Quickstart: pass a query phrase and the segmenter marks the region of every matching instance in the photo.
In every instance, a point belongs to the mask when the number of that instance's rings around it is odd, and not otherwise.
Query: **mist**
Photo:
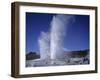
[[[73,20],[74,22],[74,16],[68,15],[58,14],[60,15],[54,15],[50,23],[50,30],[47,32],[45,32],[41,31],[38,41],[40,53],[41,59],[53,59],[51,60],[56,59],[62,59],[64,56],[63,52],[64,54],[64,48],[63,43],[64,45],[64,39],[67,33],[67,28],[68,30],[69,25]]]
[[[67,30],[69,26],[70,23],[74,20],[74,16],[66,15],[56,15],[54,16],[53,17],[51,23],[51,33],[50,31],[51,35],[50,33],[51,40],[49,41],[51,41],[50,46],[51,55],[51,59],[59,59],[63,58],[63,54],[64,50],[63,51],[64,45],[63,47],[64,41],[64,39],[67,34]]]
[[[50,37],[48,32],[41,32],[39,37],[38,41],[40,52],[40,57],[41,59],[45,59],[50,58]]]

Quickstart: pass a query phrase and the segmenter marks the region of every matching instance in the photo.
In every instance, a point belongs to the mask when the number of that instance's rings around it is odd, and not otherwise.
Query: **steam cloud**
[[[72,22],[73,16],[68,16],[70,15],[66,16],[68,15],[57,15],[55,16],[54,16],[51,22],[51,47],[50,45],[51,53],[51,59],[63,58],[63,46],[64,38],[66,34],[67,30],[66,32],[67,29],[65,28],[68,28],[68,24],[70,23],[71,20]]]
[[[50,32],[41,32],[41,34],[40,34],[38,42],[39,42],[40,51],[41,59],[47,59],[45,58],[55,59],[59,59],[63,58],[63,51],[64,53],[63,47],[64,49],[63,44],[64,44],[63,41],[64,43],[64,38],[65,38],[68,26],[73,20],[74,22],[74,16],[68,15],[58,14],[60,15],[57,15],[53,16],[51,23],[51,27]]]
[[[40,51],[40,55],[41,59],[45,59],[50,58],[50,36],[48,32],[41,32],[40,36],[38,40],[39,45],[40,49],[39,47]]]

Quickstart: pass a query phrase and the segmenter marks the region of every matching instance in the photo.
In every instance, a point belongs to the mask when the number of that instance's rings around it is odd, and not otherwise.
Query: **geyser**
[[[40,52],[40,58],[43,59],[49,59],[50,57],[50,37],[48,32],[41,32],[38,40]]]
[[[64,57],[64,44],[63,46],[64,42],[64,39],[66,35],[67,29],[70,22],[71,21],[73,21],[74,17],[70,15],[60,14],[58,15],[54,15],[51,21],[50,29],[50,33],[49,31],[47,32],[42,32],[44,31],[41,32],[38,40],[40,52],[40,55],[41,59],[49,59],[53,60],[58,59],[63,59]]]
[[[50,52],[51,56],[50,55],[51,59],[63,59],[64,55],[63,53],[64,53],[63,47],[64,49],[63,43],[64,45],[64,39],[66,35],[67,29],[70,22],[71,21],[73,21],[74,17],[70,15],[66,15],[61,14],[53,16],[51,23],[51,27],[50,38],[50,50],[51,54]]]

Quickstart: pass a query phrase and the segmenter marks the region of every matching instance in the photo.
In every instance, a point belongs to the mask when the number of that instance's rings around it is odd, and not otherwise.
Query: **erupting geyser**
[[[51,41],[50,46],[50,50],[51,54],[50,52],[51,56],[51,59],[62,59],[64,55],[63,53],[64,53],[63,47],[64,49],[63,43],[64,45],[63,41],[64,43],[64,37],[66,36],[66,32],[68,31],[66,31],[71,20],[72,22],[74,18],[72,17],[74,16],[68,15],[56,15],[54,16],[53,17],[53,18],[51,22],[51,28],[50,41]]]
[[[49,59],[50,57],[50,39],[48,31],[47,33],[45,32],[41,32],[38,42],[39,44],[40,54],[40,58],[43,59]]]
[[[74,18],[72,18],[74,17],[70,15],[66,15],[61,14],[53,16],[51,23],[50,30],[50,32],[41,32],[39,38],[38,42],[39,42],[40,51],[40,55],[41,59],[49,59],[53,60],[58,59],[63,59],[64,55],[63,52],[64,54],[64,49],[63,51],[64,47],[63,45],[64,43],[64,39],[66,35],[66,32],[68,31],[66,31],[68,27],[68,23],[69,24],[71,20],[72,22]]]

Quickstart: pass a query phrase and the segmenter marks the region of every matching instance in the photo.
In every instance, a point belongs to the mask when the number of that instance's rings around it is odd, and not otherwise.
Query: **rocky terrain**
[[[52,59],[54,60],[50,59],[40,59],[39,56],[36,58],[34,56],[33,60],[31,57],[31,59],[27,59],[26,62],[26,67],[35,67],[48,66],[56,66],[69,65],[82,65],[86,64],[84,65],[89,64],[89,50],[82,50],[80,51],[71,51],[65,52],[64,57],[63,59]]]

